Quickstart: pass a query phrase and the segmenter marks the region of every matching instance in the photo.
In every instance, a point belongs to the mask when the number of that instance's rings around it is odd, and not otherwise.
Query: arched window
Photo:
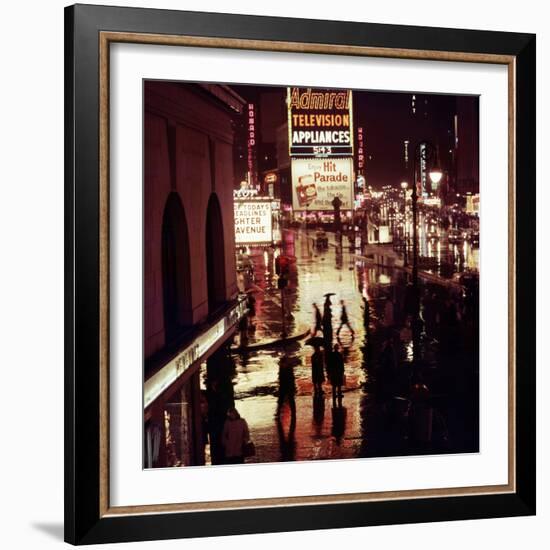
[[[162,278],[165,338],[166,343],[170,342],[187,326],[192,325],[192,312],[189,243],[188,230],[184,210],[179,197],[177,193],[173,192],[169,195],[164,209],[162,229]]]
[[[208,297],[209,313],[213,312],[221,306],[226,301],[225,282],[225,271],[224,238],[223,225],[220,205],[217,196],[213,193],[210,198],[208,205],[206,223],[206,239],[207,273]]]

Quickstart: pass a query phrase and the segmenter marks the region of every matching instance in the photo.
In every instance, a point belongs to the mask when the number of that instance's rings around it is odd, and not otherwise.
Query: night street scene
[[[144,385],[143,468],[157,468],[479,452],[479,97],[301,87],[144,81],[143,321]]]

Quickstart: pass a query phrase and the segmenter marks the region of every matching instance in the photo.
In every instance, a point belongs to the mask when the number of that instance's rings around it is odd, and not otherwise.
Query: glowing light
[[[429,177],[433,184],[438,184],[442,178],[443,174],[441,170],[437,168],[435,168],[429,172]]]

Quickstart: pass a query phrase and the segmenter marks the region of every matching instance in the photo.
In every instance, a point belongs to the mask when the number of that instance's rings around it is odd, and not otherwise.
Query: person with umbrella
[[[315,337],[320,330],[322,333],[322,315],[320,310],[316,303],[313,303],[314,313],[314,328],[312,332],[312,336]]]

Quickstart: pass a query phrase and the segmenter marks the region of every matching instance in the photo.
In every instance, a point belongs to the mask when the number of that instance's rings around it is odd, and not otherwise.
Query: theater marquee
[[[343,157],[353,155],[353,137],[352,94],[351,90],[335,90],[289,87],[287,91],[289,138],[289,157]]]
[[[235,227],[235,242],[237,245],[242,244],[263,244],[272,242],[272,204],[271,199],[264,199],[259,198],[254,200],[234,200]]]

